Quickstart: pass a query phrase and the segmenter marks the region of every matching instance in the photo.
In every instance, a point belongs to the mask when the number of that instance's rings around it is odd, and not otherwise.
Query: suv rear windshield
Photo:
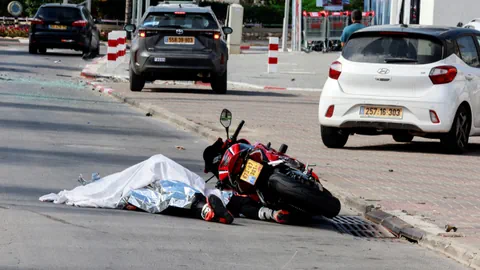
[[[194,13],[176,14],[172,12],[162,12],[160,13],[150,13],[144,21],[142,25],[143,27],[154,28],[169,28],[184,29],[207,30],[212,30],[220,28],[217,23],[209,13]]]
[[[63,7],[42,7],[38,12],[36,17],[43,20],[49,21],[53,20],[57,21],[74,21],[81,20],[83,19],[81,15],[80,10],[77,8]]]
[[[442,59],[443,46],[435,41],[428,39],[419,37],[380,35],[378,36],[361,36],[349,40],[344,49],[342,54],[345,59],[356,62],[373,63],[407,63],[426,64],[436,62]]]

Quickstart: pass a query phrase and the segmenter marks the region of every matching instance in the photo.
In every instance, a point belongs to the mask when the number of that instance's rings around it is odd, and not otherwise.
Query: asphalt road
[[[116,210],[78,208],[39,202],[37,198],[48,193],[73,188],[78,185],[76,179],[80,173],[89,176],[93,171],[105,175],[119,171],[161,152],[201,175],[202,171],[201,152],[208,142],[166,124],[128,106],[88,90],[76,77],[85,63],[78,54],[58,53],[30,56],[25,46],[0,41],[0,144],[0,265],[0,269],[243,269],[377,269],[464,269],[460,264],[413,244],[397,239],[355,237],[347,233],[341,234],[331,221],[323,220],[314,225],[303,227],[282,225],[236,218],[235,224],[230,226],[186,218]],[[186,147],[184,151],[177,150],[176,146]],[[357,217],[350,217],[351,220],[362,221]],[[353,213],[343,212],[346,218]]]

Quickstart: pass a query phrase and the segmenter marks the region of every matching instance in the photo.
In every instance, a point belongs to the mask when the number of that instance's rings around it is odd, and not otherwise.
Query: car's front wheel
[[[465,106],[462,105],[457,111],[455,118],[450,131],[441,139],[442,144],[444,144],[448,151],[452,153],[460,154],[466,151],[468,145],[469,137],[471,126],[471,120],[470,115],[467,110]]]
[[[321,134],[322,140],[325,146],[329,148],[340,148],[344,147],[349,137],[349,133],[339,128],[331,127],[321,126]]]
[[[220,94],[226,94],[227,90],[227,70],[225,70],[225,72],[221,75],[214,74],[212,77],[211,84],[212,89],[215,93]]]
[[[143,76],[135,74],[131,67],[129,70],[130,91],[137,92],[142,91],[145,85],[145,79]]]

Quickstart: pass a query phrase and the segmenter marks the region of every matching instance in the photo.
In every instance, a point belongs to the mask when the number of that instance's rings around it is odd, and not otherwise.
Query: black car
[[[197,81],[211,83],[213,91],[219,94],[225,94],[227,90],[227,72],[228,50],[225,40],[227,34],[233,33],[230,27],[221,27],[215,15],[210,7],[200,7],[195,4],[173,4],[171,0],[170,3],[163,3],[147,9],[138,29],[133,25],[126,25],[124,30],[135,33],[132,42],[130,55],[130,91],[142,91],[146,81],[164,80]]]
[[[29,38],[29,53],[34,54],[38,52],[45,53],[47,49],[59,48],[62,49],[72,49],[78,51],[82,51],[84,55],[88,54],[93,55],[98,55],[100,46],[99,32],[95,24],[96,20],[95,21],[85,6],[72,4],[44,4],[38,10],[31,23]]]

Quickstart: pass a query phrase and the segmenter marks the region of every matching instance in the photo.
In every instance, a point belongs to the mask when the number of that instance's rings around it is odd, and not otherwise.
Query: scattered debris
[[[393,169],[389,169],[389,172],[394,172],[394,170]]]
[[[292,78],[291,80],[292,82],[295,81],[295,78]]]
[[[420,204],[425,205],[427,203],[425,202],[417,202],[417,204]]]
[[[56,75],[56,76],[63,77],[73,77],[71,75],[57,74]]]
[[[445,226],[446,232],[449,232],[453,230],[455,232],[457,232],[457,227],[453,226],[455,225],[450,225],[448,224],[446,225]]]
[[[442,198],[447,199],[456,199],[456,197],[452,196],[454,197],[445,196]]]
[[[186,150],[185,147],[181,146],[176,146],[176,149],[179,150]]]
[[[55,63],[58,64],[56,63],[61,63],[61,60],[57,60],[53,62]]]
[[[145,114],[147,115],[145,116],[150,117],[154,115],[149,112]]]

